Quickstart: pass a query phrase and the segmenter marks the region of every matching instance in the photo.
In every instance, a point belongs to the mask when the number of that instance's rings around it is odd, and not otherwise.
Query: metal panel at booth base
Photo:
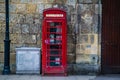
[[[27,74],[25,73],[32,74],[34,73],[39,74],[40,72],[40,48],[30,47],[23,47],[19,48],[16,48],[16,73],[21,74]]]

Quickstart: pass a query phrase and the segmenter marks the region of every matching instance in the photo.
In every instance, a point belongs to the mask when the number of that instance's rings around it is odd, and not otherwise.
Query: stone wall
[[[55,7],[61,8],[67,11],[67,30],[68,28],[67,34],[68,42],[67,40],[68,50],[68,55],[67,53],[68,61],[68,72],[70,73],[74,71],[74,74],[79,74],[84,73],[95,72],[99,70],[98,66],[100,61],[99,60],[99,49],[98,36],[99,30],[98,26],[99,20],[98,16],[100,15],[98,10],[99,10],[98,0],[10,0],[10,8],[9,6],[10,12],[10,38],[11,42],[10,51],[10,60],[11,68],[12,72],[15,72],[15,61],[16,63],[15,56],[15,48],[18,47],[26,46],[29,47],[41,47],[41,36],[42,14],[43,10],[48,8]],[[5,32],[5,0],[0,0],[0,72],[3,68],[4,57],[4,41],[3,43],[5,36],[4,37]]]

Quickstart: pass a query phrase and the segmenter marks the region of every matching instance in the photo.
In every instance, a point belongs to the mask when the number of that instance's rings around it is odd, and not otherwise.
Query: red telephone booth
[[[67,74],[66,65],[66,59],[67,49],[67,45],[65,44],[67,44],[66,40],[67,38],[66,34],[67,36],[66,30],[67,32],[66,27],[67,29],[66,22],[66,12],[64,10],[53,8],[49,8],[51,9],[47,9],[43,11],[43,18],[42,35],[42,75],[48,74],[46,75],[57,74],[61,74],[65,75]]]

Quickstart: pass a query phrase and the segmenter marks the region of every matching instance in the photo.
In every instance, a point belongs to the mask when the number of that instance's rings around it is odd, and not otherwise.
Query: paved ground
[[[120,80],[120,74],[112,74],[108,75],[104,75],[98,76],[93,80]]]
[[[0,80],[92,80],[96,77],[94,76],[68,76],[64,77],[60,76],[55,77],[51,76],[43,76],[45,77],[38,75],[0,75]]]
[[[65,76],[67,77],[59,76],[54,77],[52,76],[47,76],[33,75],[0,75],[0,80],[120,80],[120,75],[109,75],[95,76],[82,75],[72,76]]]

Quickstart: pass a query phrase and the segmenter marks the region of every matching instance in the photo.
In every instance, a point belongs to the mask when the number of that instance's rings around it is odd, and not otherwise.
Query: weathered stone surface
[[[0,0],[0,2],[5,2],[5,0]]]
[[[45,8],[44,4],[38,4],[37,7],[37,12],[39,13],[43,13],[43,11]]]
[[[0,23],[4,23],[5,21],[5,13],[0,13]]]
[[[68,64],[75,63],[75,54],[71,53],[73,54],[69,53],[67,56],[67,62]]]
[[[77,55],[76,56],[76,63],[80,63],[85,64],[87,63],[88,65],[90,63],[90,59],[89,55],[81,54]]]
[[[33,20],[33,14],[27,14],[26,17],[25,21],[26,20],[25,22],[28,23],[33,24],[34,23]]]
[[[91,26],[92,33],[98,33],[99,32],[98,30],[99,26],[98,28],[99,24],[98,26],[99,21],[98,23],[99,19],[98,21],[98,15],[94,15],[93,18],[93,24]]]
[[[26,16],[23,14],[18,14],[18,16],[17,23],[21,23],[21,24],[25,23],[26,19]]]
[[[77,44],[76,47],[76,54],[84,54],[85,49],[85,45],[83,45]]]
[[[78,37],[78,41],[76,42],[83,44],[84,43],[88,43],[88,35],[81,35]]]
[[[19,1],[21,0],[10,0],[10,2],[17,3],[21,2]]]
[[[20,0],[21,3],[27,3],[31,0]]]
[[[21,39],[21,43],[25,44],[26,43],[30,43],[28,44],[35,43],[36,43],[36,35],[26,34],[22,34]]]
[[[16,12],[19,13],[26,13],[26,4],[17,4],[16,7],[17,7]]]
[[[4,62],[4,53],[0,53],[0,64]]]
[[[4,43],[5,36],[4,33],[0,33],[0,43]]]
[[[21,24],[15,24],[12,29],[12,33],[21,33]]]
[[[75,39],[74,41],[74,35],[67,35],[67,43],[74,43]]]
[[[84,54],[91,54],[91,45],[87,44],[89,45],[85,45],[85,50]]]
[[[20,34],[10,34],[10,37],[11,43],[19,43]]]
[[[89,38],[90,36],[90,43],[93,44],[94,42],[94,35],[90,35]]]
[[[29,33],[30,31],[30,27],[29,29],[30,25],[28,24],[22,24],[21,27],[22,33]]]
[[[36,11],[36,5],[34,4],[27,4],[27,13],[35,13]]]
[[[31,24],[29,30],[30,28],[30,33],[38,33],[39,35],[40,29],[40,24]]]
[[[75,44],[67,44],[67,52],[70,53],[74,53],[75,51]]]
[[[46,3],[52,3],[56,1],[54,0],[45,0],[48,2]]]
[[[16,4],[10,4],[9,7],[9,11],[13,13],[17,12],[16,11]]]
[[[5,12],[5,4],[0,4],[0,12]]]
[[[18,15],[16,14],[10,14],[9,21],[10,23],[15,24],[17,23]]]
[[[75,3],[76,5],[77,0],[67,0],[66,4],[71,5],[75,8]]]
[[[77,22],[77,15],[76,14],[72,14],[71,17],[71,23],[74,24]]]
[[[45,9],[53,7],[52,6],[52,4],[46,4],[45,7]]]
[[[10,64],[15,64],[16,62],[16,54],[15,53],[11,53],[10,56]]]
[[[4,24],[0,23],[0,33],[4,33],[5,31],[5,24],[3,23]]]
[[[80,29],[82,30],[80,30],[82,34],[88,34],[92,32],[91,30],[91,26],[89,25],[83,24],[79,25],[82,27]]]
[[[0,45],[0,52],[4,52],[4,44],[2,42]]]

